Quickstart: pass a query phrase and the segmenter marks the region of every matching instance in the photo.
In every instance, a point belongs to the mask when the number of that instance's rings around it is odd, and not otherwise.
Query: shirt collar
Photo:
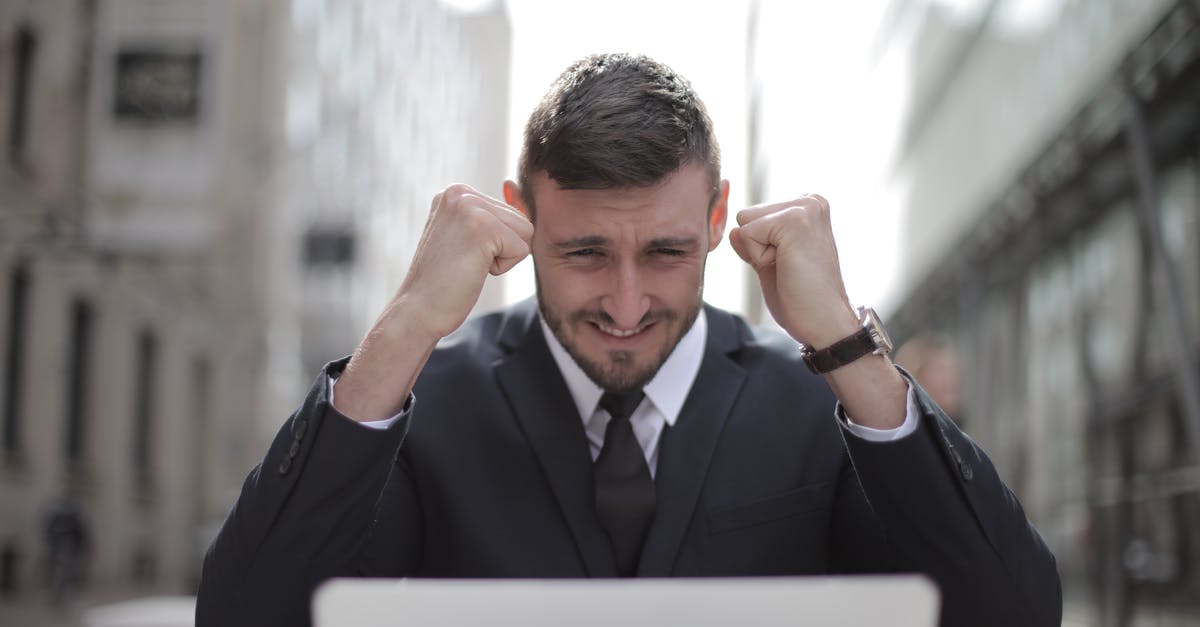
[[[707,339],[707,323],[705,311],[702,307],[693,324],[680,340],[652,379],[643,388],[644,393],[664,417],[668,426],[674,425],[699,371]],[[554,335],[539,313],[539,322],[551,353],[564,378],[585,427],[593,414],[604,391],[586,375]]]

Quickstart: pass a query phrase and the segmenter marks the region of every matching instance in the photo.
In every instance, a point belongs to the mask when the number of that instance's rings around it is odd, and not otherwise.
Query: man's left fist
[[[822,196],[809,194],[788,202],[753,206],[739,212],[736,217],[738,224],[729,234],[730,243],[741,258],[756,269],[767,306],[776,322],[796,340],[815,349],[821,349],[855,332],[860,325],[846,294],[831,225],[829,204]]]

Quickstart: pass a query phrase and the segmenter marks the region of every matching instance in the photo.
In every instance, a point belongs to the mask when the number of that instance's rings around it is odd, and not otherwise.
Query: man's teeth
[[[622,330],[599,324],[596,326],[605,333],[617,337],[629,337],[641,332],[646,327],[642,326],[631,330]]]

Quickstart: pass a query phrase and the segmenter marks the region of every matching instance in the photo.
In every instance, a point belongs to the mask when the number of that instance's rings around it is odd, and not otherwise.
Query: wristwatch
[[[821,350],[814,350],[807,345],[801,346],[801,355],[810,370],[816,374],[825,374],[869,354],[881,355],[889,353],[893,347],[892,342],[873,308],[859,306],[858,311],[861,328],[856,333],[844,338]]]

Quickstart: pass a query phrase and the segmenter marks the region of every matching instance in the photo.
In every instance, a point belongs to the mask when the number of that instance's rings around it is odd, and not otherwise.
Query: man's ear
[[[511,180],[505,180],[503,187],[504,199],[506,203],[520,211],[527,218],[533,220],[526,206],[517,184]]]
[[[728,215],[728,200],[730,188],[728,180],[722,180],[719,184],[717,196],[709,213],[708,219],[709,225],[709,251],[714,250],[721,240],[723,236]]]

